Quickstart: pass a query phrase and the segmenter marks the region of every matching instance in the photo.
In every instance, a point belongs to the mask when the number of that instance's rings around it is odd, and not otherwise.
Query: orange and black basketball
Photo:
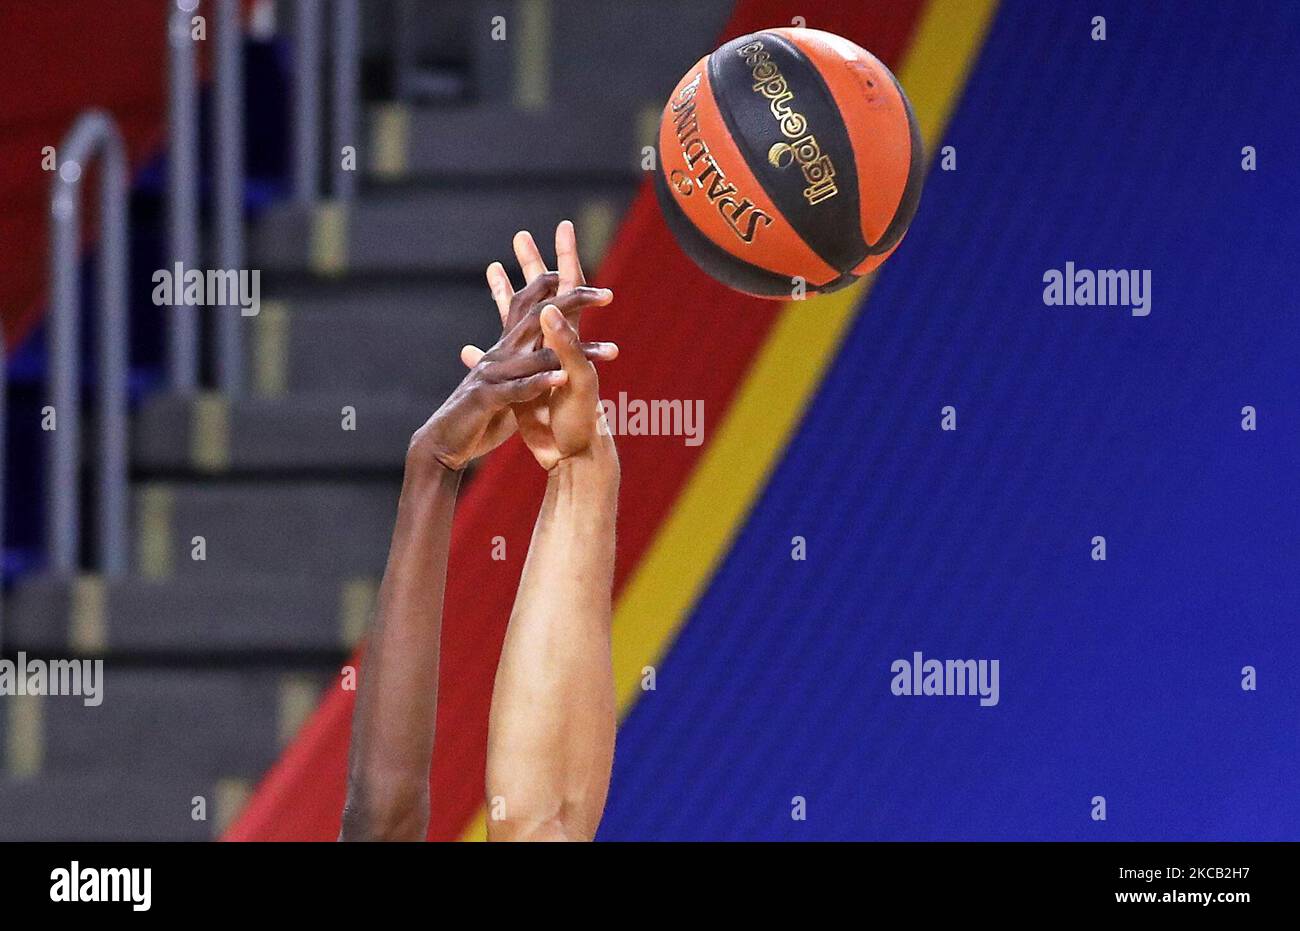
[[[807,293],[837,290],[879,266],[899,244],[918,206],[924,169],[920,136],[910,104],[892,72],[869,52],[837,35],[806,28],[777,28],[735,38],[696,63],[679,82],[665,108],[659,131],[660,170],[655,185],[667,222],[682,247],[703,270],[733,288],[762,297],[789,298],[801,278]]]

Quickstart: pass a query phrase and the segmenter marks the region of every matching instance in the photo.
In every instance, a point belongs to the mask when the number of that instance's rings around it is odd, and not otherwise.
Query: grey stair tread
[[[574,219],[581,236],[594,225],[613,226],[628,204],[635,189],[634,184],[591,184],[578,187],[493,184],[476,188],[388,190],[367,192],[349,207],[282,204],[267,211],[253,232],[252,251],[256,265],[265,271],[333,273],[447,273],[480,274],[491,261],[507,259],[514,234],[520,229],[532,229],[544,242],[561,219]],[[601,218],[598,224],[585,219],[593,216]],[[324,236],[323,230],[335,231],[334,237]],[[328,240],[336,246],[320,245]]]
[[[567,0],[547,5],[544,20],[531,21],[517,0],[478,0],[481,28],[472,28],[472,81],[480,97],[492,100],[518,99],[521,89],[533,97],[579,103],[596,96],[607,99],[640,98],[662,101],[689,66],[716,46],[734,3],[730,0],[658,0],[654,3],[612,3],[607,0]],[[505,41],[493,41],[489,24],[493,14],[504,15],[508,31]],[[538,74],[519,69],[520,51],[531,50],[525,59],[536,63]]]
[[[182,580],[156,581],[134,577],[108,580],[92,577],[70,580],[47,576],[23,581],[8,598],[5,621],[5,649],[73,655],[113,652],[248,653],[340,650],[351,647],[368,611],[367,603],[376,581],[370,578],[258,576],[225,573],[220,578],[188,577]]]
[[[458,59],[464,55],[470,31],[475,25],[476,4],[458,0],[420,0],[409,5],[410,16],[400,17],[400,3],[365,3],[362,24],[363,51],[367,57],[389,58],[394,55],[400,29],[402,39],[410,43],[417,60]],[[290,24],[297,9],[289,4],[283,14]]]
[[[212,474],[245,471],[284,470],[400,470],[411,437],[441,403],[441,396],[423,400],[404,394],[373,394],[358,390],[351,392],[310,392],[271,398],[247,396],[229,400],[207,396],[189,399],[159,394],[145,401],[133,422],[133,464],[144,469],[189,469]],[[344,407],[355,410],[355,430],[344,429]],[[461,364],[454,359],[446,361],[449,368]]]
[[[653,138],[641,139],[643,111],[654,106],[650,101],[610,100],[607,112],[583,116],[575,128],[575,114],[565,110],[522,111],[503,103],[468,106],[419,106],[379,105],[369,113],[369,174],[381,179],[436,177],[479,178],[620,178],[633,183],[642,177],[642,145],[655,143]],[[466,139],[493,139],[492,145],[466,145]]]
[[[204,841],[213,839],[217,834],[213,808],[219,792],[213,783],[186,777],[142,780],[134,775],[97,770],[84,773],[22,779],[0,778],[0,841]],[[206,799],[206,820],[193,820],[195,796]]]
[[[729,0],[657,0],[648,11],[645,4],[612,4],[602,0],[570,0],[552,5],[553,17],[550,84],[553,98],[563,101],[593,98],[593,81],[598,82],[598,95],[605,99],[645,99],[662,106],[678,81],[697,60],[715,48],[735,4]],[[648,23],[651,13],[658,23]],[[605,51],[593,55],[593,49]]]
[[[412,284],[399,288],[390,287],[326,297],[310,292],[289,293],[263,305],[261,314],[251,322],[246,348],[250,391],[259,396],[336,391],[341,387],[373,393],[401,393],[430,401],[430,411],[455,388],[465,373],[459,361],[459,349],[467,343],[487,347],[500,336],[499,316],[484,284],[464,285],[454,288]]]
[[[194,777],[196,792],[200,783],[226,776],[255,777],[274,761],[277,752],[301,722],[304,711],[313,707],[328,677],[322,673],[287,673],[274,670],[160,669],[125,666],[104,661],[97,705],[87,706],[81,696],[27,697],[27,702],[39,702],[39,773],[115,772]],[[7,698],[0,719],[0,743],[5,771],[12,771],[8,736],[13,724],[8,718],[17,708]]]
[[[453,279],[412,278],[326,279],[303,279],[266,289],[264,303],[279,303],[291,311],[353,313],[361,316],[378,308],[414,313],[424,313],[434,318],[451,322],[483,310],[491,311],[494,306],[481,271],[473,276]],[[499,258],[504,261],[509,257],[510,242],[502,244],[503,253]]]
[[[139,484],[134,488],[135,565],[146,578],[205,577],[216,579],[237,572],[279,573],[288,576],[374,576],[382,573],[392,532],[400,484],[398,480],[286,482],[248,481],[205,483],[158,481]],[[202,537],[203,560],[195,559],[195,537]]]

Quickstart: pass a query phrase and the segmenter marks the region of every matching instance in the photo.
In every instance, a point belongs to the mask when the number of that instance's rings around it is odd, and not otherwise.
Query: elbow
[[[491,842],[559,842],[590,841],[591,837],[583,836],[559,818],[541,820],[509,819],[488,822],[487,839]]]
[[[568,805],[561,805],[555,812],[531,812],[521,816],[496,819],[490,818],[487,823],[487,840],[494,842],[588,842],[594,839],[599,820],[599,812],[594,819],[583,816],[583,812]]]
[[[420,841],[426,838],[429,818],[428,785],[418,785],[408,780],[385,783],[381,780],[363,779],[354,781],[349,786],[348,799],[344,809],[340,837],[341,841]]]

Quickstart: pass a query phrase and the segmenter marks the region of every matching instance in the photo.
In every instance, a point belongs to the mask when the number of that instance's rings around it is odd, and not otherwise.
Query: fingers
[[[586,284],[577,249],[575,228],[571,220],[564,220],[556,227],[555,242],[558,269],[560,276],[560,291],[564,292]]]
[[[617,344],[610,342],[585,342],[581,344],[584,357],[592,361],[612,361],[618,358],[620,350]]]
[[[557,294],[559,275],[554,272],[547,272],[530,281],[523,289],[513,295],[510,301],[508,313],[504,328],[508,331],[515,327],[526,315],[538,305]]]
[[[593,362],[607,362],[617,360],[621,351],[618,345],[612,342],[598,341],[580,343],[585,358]],[[471,345],[462,346],[460,357],[462,362],[467,368],[472,369],[481,361],[486,354],[481,348]],[[558,358],[549,350],[538,350],[537,352],[547,352],[556,363],[552,368],[558,367]]]
[[[598,307],[605,306],[611,303],[614,295],[610,289],[580,286],[568,292],[560,294],[549,302],[554,305],[568,318],[575,312],[590,307]]]
[[[593,342],[581,343],[583,354],[588,360],[595,362],[605,362],[612,361],[618,358],[620,350],[617,344],[610,342]],[[461,348],[460,358],[466,368],[472,369],[481,361],[486,354],[481,348],[471,345],[467,345]]]
[[[470,345],[462,346],[460,353],[460,358],[462,362],[466,367],[472,369],[479,363],[486,354],[484,350],[476,346]]]
[[[571,220],[564,220],[557,226],[555,238],[557,261],[561,278],[561,291],[567,291],[587,283],[578,254],[575,229]],[[523,230],[516,234],[513,241],[514,251],[526,281],[530,282],[547,271],[546,264],[534,239],[529,231]]]
[[[486,271],[487,282],[504,328],[508,320],[512,299],[515,293],[504,266],[499,262],[493,262],[488,267]]]
[[[483,372],[484,379],[490,382],[503,382],[521,378],[545,371],[557,371],[561,369],[559,358],[552,350],[544,348],[530,352],[524,353],[497,361],[490,361],[485,364]]]
[[[613,293],[608,289],[581,287],[552,299],[543,298],[536,302],[527,313],[518,317],[510,330],[502,339],[500,345],[515,349],[535,342],[540,332],[540,314],[545,306],[555,305],[563,316],[573,316],[581,312],[584,308],[608,305],[613,299]],[[512,308],[512,316],[517,311]],[[554,276],[555,272],[547,275]]]
[[[567,381],[567,373],[561,369],[556,371],[545,371],[525,377],[492,384],[490,388],[499,404],[517,404],[532,400],[545,392],[561,386]]]
[[[526,282],[530,282],[547,272],[546,265],[530,232],[525,230],[517,233],[514,238],[513,243],[516,258],[523,272]]]
[[[577,331],[568,321],[554,303],[546,305],[541,315],[544,342],[546,348],[552,350],[558,358],[561,366],[568,376],[569,384],[578,391],[594,385],[595,375],[594,369],[583,354]]]

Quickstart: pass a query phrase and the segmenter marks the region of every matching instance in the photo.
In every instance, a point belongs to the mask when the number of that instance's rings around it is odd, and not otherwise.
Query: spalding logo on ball
[[[838,35],[805,28],[778,28],[735,38],[695,64],[680,81],[664,109],[659,132],[660,170],[656,175],[656,190],[669,227],[685,251],[704,271],[735,289],[758,296],[788,299],[801,279],[807,293],[833,291],[874,270],[897,248],[917,208],[923,175],[922,145],[910,104],[890,69],[865,50]]]

